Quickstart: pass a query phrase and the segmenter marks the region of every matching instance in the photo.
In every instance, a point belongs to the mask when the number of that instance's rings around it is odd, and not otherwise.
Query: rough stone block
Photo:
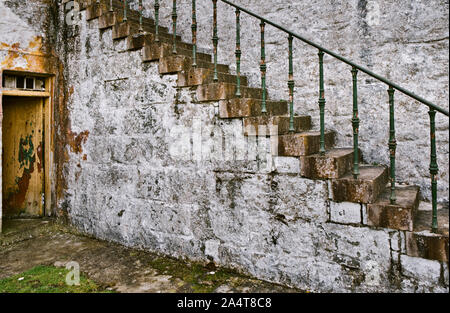
[[[258,116],[256,117],[249,117],[243,119],[244,129],[244,135],[246,136],[250,135],[246,131],[248,127],[252,127],[257,133],[251,135],[258,135],[259,126],[264,124],[264,130],[268,129],[271,125],[277,125],[277,135],[289,134],[289,116]],[[311,116],[294,116],[294,131],[297,132],[308,131],[311,127]]]
[[[262,101],[257,99],[243,98],[234,98],[236,99],[223,100],[219,101],[219,116],[222,118],[236,118],[243,117],[256,116],[261,115],[261,106]],[[287,102],[283,101],[266,101],[266,107],[269,115],[282,115],[287,114],[288,110]]]
[[[125,38],[132,35],[132,34],[137,32],[137,29],[133,29],[131,24],[128,22],[120,22],[122,23],[117,23],[113,25],[112,32],[112,36],[113,40],[117,40],[120,39]]]
[[[405,233],[401,231],[397,231],[393,233],[390,240],[391,244],[391,250],[392,250],[398,253],[406,253],[406,242]]]
[[[361,204],[357,203],[345,202],[339,202],[341,203],[330,201],[330,221],[345,224],[360,224],[362,220],[361,213]]]
[[[314,179],[326,179],[339,178],[346,174],[351,168],[353,161],[353,148],[340,148],[338,149],[327,150],[324,155],[316,154],[308,156],[304,156],[300,158],[301,164],[301,176]]]
[[[402,275],[412,278],[416,280],[433,284],[438,284],[440,279],[441,273],[441,265],[439,261],[428,260],[421,258],[412,257],[407,255],[401,255],[400,258],[402,271]]]
[[[193,62],[192,58],[186,56],[176,55],[166,57],[159,59],[159,70],[160,74],[167,74],[174,73],[182,71],[188,71],[192,66]],[[213,63],[207,62],[197,61],[197,68],[204,68],[211,69],[214,67]],[[227,65],[218,64],[218,71],[221,72],[227,73],[229,69]]]
[[[116,24],[116,14],[117,13],[108,11],[109,12],[103,12],[101,16],[99,17],[98,26],[101,30],[112,27]]]
[[[366,203],[373,203],[385,187],[388,177],[388,172],[386,167],[380,166],[359,166],[360,174],[358,178],[354,179],[352,174],[350,173],[339,179],[332,180],[333,196],[334,201],[342,202],[344,201]]]
[[[320,142],[320,132],[306,132],[290,134],[283,135],[279,136],[278,155],[283,156],[304,156],[313,154],[319,152]],[[334,143],[334,132],[330,132],[326,131],[325,134],[325,147],[330,148]]]
[[[391,204],[389,199],[390,197],[390,187],[386,188],[377,201],[372,204],[368,204],[368,225],[396,229],[413,231],[413,224],[414,214],[419,204],[419,186],[398,186],[396,189],[396,197],[397,199],[395,204]]]
[[[448,262],[449,248],[449,240],[448,235],[446,236],[439,234],[435,234],[428,231],[424,231],[420,232],[406,232],[407,255],[411,256],[416,257],[433,260],[438,260]]]
[[[195,86],[203,84],[209,84],[213,83],[214,74],[213,70],[209,69],[201,68],[192,68],[188,71],[178,73],[178,86],[181,87],[191,86]],[[221,82],[235,84],[237,80],[237,76],[225,73],[218,73],[218,81]],[[205,57],[200,58],[203,62],[211,62],[211,55],[201,54]],[[248,81],[246,76],[241,76],[241,86],[248,86]],[[192,51],[185,50],[187,55],[192,55]],[[201,56],[199,53],[197,57]]]
[[[216,101],[230,99],[236,97],[236,85],[229,83],[214,83],[210,84],[197,86],[196,95],[197,100],[201,102],[206,101]],[[241,86],[241,91],[242,97],[246,98],[250,98],[261,99],[262,95],[262,90],[259,88],[253,88]]]
[[[300,171],[300,164],[297,158],[293,157],[286,157],[274,156],[274,160],[275,170],[279,173],[287,173],[298,174]]]
[[[100,5],[96,3],[93,3],[87,7],[86,10],[86,20],[89,21],[99,17],[101,13],[100,6]]]

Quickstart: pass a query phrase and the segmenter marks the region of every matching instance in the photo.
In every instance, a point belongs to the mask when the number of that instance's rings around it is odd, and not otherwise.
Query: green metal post
[[[127,0],[124,0],[124,15],[123,22],[126,22],[127,20],[127,8],[128,10]]]
[[[289,43],[289,78],[288,82],[289,94],[289,112],[290,116],[289,123],[289,130],[290,132],[294,132],[295,128],[294,127],[294,84],[295,84],[294,80],[293,69],[293,36],[289,35],[288,39]]]
[[[159,10],[160,6],[159,4],[159,0],[155,0],[154,8],[155,12],[155,42],[159,42]]]
[[[213,79],[215,83],[216,82],[218,81],[217,60],[217,52],[218,52],[217,48],[218,44],[217,25],[217,0],[212,0],[213,4],[213,38],[214,66],[214,75]]]
[[[139,18],[139,33],[142,34],[144,30],[143,29],[143,9],[142,0],[139,0],[139,15],[140,13]]]
[[[437,212],[437,178],[438,170],[436,150],[435,129],[435,118],[436,112],[433,108],[429,110],[430,122],[430,130],[431,148],[431,152],[430,165],[429,169],[431,176],[431,182],[432,204],[432,232],[437,233],[438,229]]]
[[[391,86],[389,86],[388,93],[389,97],[390,125],[389,149],[390,153],[390,182],[391,186],[390,201],[391,204],[395,204],[396,202],[395,181],[396,182],[395,166],[396,148],[397,145],[395,135],[395,120],[394,99],[394,95],[395,89]]]
[[[325,138],[324,140],[325,134],[325,126],[324,111],[326,100],[325,102],[324,91],[324,79],[323,64],[323,60],[324,52],[320,49],[318,54],[319,56],[319,98],[320,120],[320,147],[319,152],[321,155],[325,154]]]
[[[192,34],[193,54],[193,63],[192,65],[194,68],[197,67],[197,30],[196,11],[196,0],[192,0],[192,27],[191,25],[192,30]]]
[[[177,13],[176,0],[173,0],[173,9],[172,13],[173,31],[173,47],[172,52],[173,54],[177,54],[176,39],[176,33]]]
[[[235,53],[236,59],[236,86],[236,95],[237,97],[241,97],[241,93],[240,86],[241,83],[240,78],[240,63],[241,59],[240,38],[240,10],[236,9],[235,14],[236,12],[236,49]]]
[[[266,63],[265,46],[265,22],[261,21],[260,25],[261,31],[261,60],[260,69],[261,73],[262,93],[262,101],[261,112],[263,113],[267,113],[266,102],[266,73],[267,67]]]
[[[357,86],[357,76],[358,70],[353,66],[352,71],[353,85],[353,116],[352,120],[353,132],[353,147],[354,153],[353,172],[353,176],[356,180],[359,176],[359,155],[358,144],[359,124],[358,109]]]

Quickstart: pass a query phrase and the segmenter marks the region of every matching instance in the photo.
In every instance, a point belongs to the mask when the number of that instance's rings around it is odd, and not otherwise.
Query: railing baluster
[[[127,0],[124,0],[124,13],[123,22],[126,22],[127,20],[127,8],[128,10]]]
[[[176,29],[177,17],[177,13],[176,0],[173,0],[173,9],[172,13],[173,31],[173,47],[172,52],[173,54],[177,54],[176,39]]]
[[[396,179],[395,172],[395,167],[396,147],[397,145],[395,135],[395,120],[394,99],[394,95],[395,89],[390,85],[388,91],[389,99],[390,123],[390,136],[389,140],[390,162],[390,182],[391,186],[390,201],[391,204],[395,204],[396,202],[395,181]]]
[[[139,18],[139,33],[141,33],[142,34],[144,30],[143,29],[143,9],[142,0],[139,0],[139,15],[140,13]]]
[[[323,155],[324,153],[325,155],[325,138],[324,140],[325,134],[325,126],[324,111],[326,100],[325,102],[324,89],[324,79],[323,64],[323,60],[324,52],[320,49],[318,54],[319,56],[319,98],[320,120],[320,146],[319,153]]]
[[[109,11],[112,12],[113,12],[113,0],[110,0],[110,6]]]
[[[294,125],[294,87],[295,81],[294,83],[293,66],[293,36],[289,35],[288,39],[289,43],[289,78],[288,82],[289,94],[289,112],[290,116],[289,123],[289,131],[292,132],[295,130]]]
[[[155,42],[159,42],[159,10],[160,6],[159,4],[159,0],[155,0],[154,8],[155,12]]]
[[[436,111],[430,107],[429,113],[430,119],[430,136],[431,142],[430,165],[429,169],[431,176],[431,182],[432,204],[432,232],[436,233],[438,229],[437,212],[437,178],[438,170],[436,150],[435,129],[435,119]]]
[[[214,53],[214,79],[213,77],[214,82],[218,82],[217,62],[217,48],[218,44],[217,25],[217,0],[212,0],[213,4],[213,43],[214,49],[213,47]]]
[[[261,73],[262,95],[262,103],[261,112],[263,113],[267,113],[266,102],[266,71],[267,69],[265,51],[265,22],[261,21],[260,25],[261,31],[261,62],[260,67]]]
[[[353,85],[353,116],[352,120],[353,132],[353,147],[354,151],[353,174],[354,179],[357,179],[359,176],[359,156],[358,143],[359,123],[358,110],[357,87],[357,76],[358,70],[353,66],[352,71]]]
[[[192,0],[192,27],[191,25],[192,30],[192,34],[193,54],[193,63],[192,65],[194,68],[197,67],[197,30],[196,11],[196,0]]]
[[[236,59],[236,72],[237,76],[236,81],[237,86],[236,87],[236,96],[239,97],[241,96],[240,83],[240,62],[241,58],[240,39],[240,10],[236,8],[235,14],[236,12],[236,49],[235,53]]]

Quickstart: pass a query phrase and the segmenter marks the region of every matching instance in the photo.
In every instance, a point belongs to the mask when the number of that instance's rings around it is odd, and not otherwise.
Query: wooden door
[[[2,173],[3,201],[3,214],[10,217],[25,216],[41,216],[44,214],[43,209],[43,184],[44,180],[43,139],[43,98],[27,97],[3,97],[3,155],[2,159],[3,169]]]

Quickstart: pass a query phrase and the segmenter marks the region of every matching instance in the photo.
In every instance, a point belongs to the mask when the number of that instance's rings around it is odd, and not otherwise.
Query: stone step
[[[213,83],[214,74],[213,70],[201,68],[193,68],[186,72],[178,72],[178,86],[181,87],[194,86]],[[238,76],[230,74],[224,73],[218,73],[218,82],[231,83],[236,83],[237,77]],[[247,86],[248,82],[247,77],[241,75],[241,86]],[[208,55],[210,59],[212,57]]]
[[[449,260],[449,209],[447,208],[438,209],[438,232],[433,234],[430,230],[431,228],[432,214],[431,210],[423,211],[425,210],[417,210],[414,220],[414,232],[406,231],[406,252],[408,256],[418,257],[446,262]]]
[[[243,119],[244,132],[244,136],[259,136],[280,135],[289,134],[289,128],[290,116],[276,116],[264,115],[266,116],[248,117]],[[294,132],[300,132],[307,131],[311,129],[311,116],[294,116]],[[272,130],[270,134],[268,130]]]
[[[173,53],[173,46],[169,44],[163,43],[157,43],[153,42],[153,43],[144,46],[142,52],[142,58],[143,62],[158,61],[162,58],[175,55]],[[197,53],[197,60],[205,62],[211,62],[211,55],[202,53]],[[192,56],[192,50],[186,50],[181,48],[177,48],[177,55]],[[179,75],[184,77],[183,73],[179,73]],[[180,81],[178,86],[182,87],[185,85],[180,85]],[[194,72],[192,68],[189,72]],[[196,69],[199,71],[204,69]]]
[[[196,97],[197,101],[201,102],[216,101],[229,99],[236,98],[236,92],[237,88],[236,84],[218,82],[220,83],[214,83],[201,85],[197,86],[196,93]],[[262,99],[262,89],[258,88],[254,88],[243,86],[242,85],[240,89],[242,97],[247,98]]]
[[[360,165],[359,170],[360,174],[358,178],[354,180],[352,173],[349,172],[341,178],[337,179],[333,179],[331,183],[332,187],[332,197],[333,201],[344,202],[373,203],[377,200],[378,196],[384,191],[388,178],[388,169],[383,166]]]
[[[219,114],[220,118],[241,118],[245,117],[258,116],[262,114],[261,109],[262,101],[257,99],[245,98],[234,98],[236,99],[223,100],[219,101]],[[288,106],[287,101],[267,101],[266,104],[267,114],[272,115],[284,115],[288,113]]]
[[[159,70],[160,74],[172,74],[183,71],[185,72],[190,70],[192,67],[193,61],[191,57],[180,55],[173,55],[166,57],[160,58],[159,63]],[[214,64],[210,62],[205,62],[198,60],[197,63],[197,67],[199,68],[214,69]],[[218,72],[227,73],[230,71],[228,65],[218,64],[217,69],[218,67]]]
[[[337,149],[326,150],[325,155],[316,154],[300,157],[300,168],[301,176],[312,179],[334,179],[342,177],[352,169],[353,159],[353,148],[335,148]],[[360,159],[361,160],[361,153],[359,153]]]
[[[136,33],[127,37],[127,50],[133,51],[141,49],[145,46],[149,46],[153,43],[155,43],[154,38],[155,40],[155,35],[150,33]],[[186,49],[187,45],[180,45],[179,49]],[[163,42],[163,38],[161,37],[160,36],[161,42]]]
[[[296,157],[309,155],[313,154],[318,153],[320,145],[320,132],[314,131],[308,131],[310,132],[295,133],[278,136],[278,155],[281,156],[296,156]],[[326,149],[330,149],[334,144],[335,133],[331,131],[325,131],[325,145]]]
[[[419,205],[419,196],[420,188],[417,186],[396,186],[396,204],[390,204],[390,186],[388,186],[375,202],[375,203],[367,205],[368,225],[386,228],[413,231],[413,226],[414,216]]]
[[[139,35],[139,27],[140,27],[138,23],[130,22],[129,20],[125,22],[119,21],[113,25],[113,40],[117,40],[125,38],[129,36]],[[172,44],[173,39],[173,35],[168,33],[167,29],[160,27],[158,31],[160,40],[168,42],[169,40]],[[154,32],[155,34],[155,26],[147,25],[143,24],[143,29],[146,34],[153,34],[149,39],[153,41],[155,37]],[[177,34],[177,45],[181,41],[181,37]]]
[[[103,30],[109,28],[113,27],[116,24],[117,20],[116,14],[115,12],[111,12],[107,11],[109,12],[104,12],[99,16],[98,21],[98,25],[99,29]]]
[[[87,7],[88,6],[97,6],[96,10],[98,10],[99,15],[101,15],[111,11],[110,0],[100,0],[100,4],[96,4],[96,0],[92,0],[92,5],[88,3]],[[118,22],[122,22],[124,17],[124,5],[123,0],[113,0],[113,10],[116,14],[117,20]],[[128,6],[127,15],[127,20],[132,21],[138,24],[140,19],[140,15],[139,11],[133,10]],[[155,21],[151,18],[146,18],[148,17],[142,16],[142,21],[144,25],[154,25]]]
[[[124,6],[123,0],[113,0],[113,10],[118,13],[119,13],[121,22],[123,20],[123,16]],[[138,10],[132,10],[129,6],[127,12],[127,19],[135,21],[139,24],[140,14]],[[154,19],[143,16],[143,23],[145,24],[149,24],[154,25],[155,23]],[[104,6],[108,11],[110,7],[109,0],[103,0],[101,1],[106,1],[106,5]],[[128,1],[128,5],[130,5],[130,1]],[[145,7],[145,3],[143,3],[144,5]],[[153,5],[152,8],[153,10]]]
[[[101,5],[98,4],[94,2],[93,3],[87,6],[86,9],[86,20],[89,21],[99,17],[101,14]]]

